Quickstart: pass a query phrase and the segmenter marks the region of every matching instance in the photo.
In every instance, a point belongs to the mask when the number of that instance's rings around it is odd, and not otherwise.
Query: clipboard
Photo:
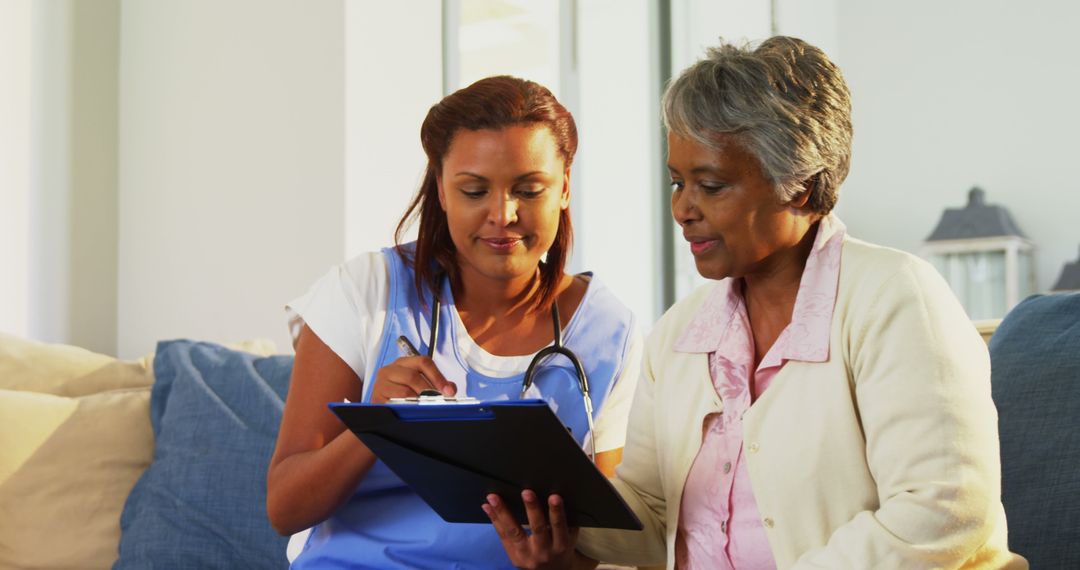
[[[447,522],[491,524],[481,507],[490,492],[501,496],[520,524],[528,524],[520,491],[529,487],[541,497],[556,493],[563,497],[569,526],[641,530],[643,525],[543,400],[516,400],[467,404],[389,404],[331,403],[328,408],[396,474]]]

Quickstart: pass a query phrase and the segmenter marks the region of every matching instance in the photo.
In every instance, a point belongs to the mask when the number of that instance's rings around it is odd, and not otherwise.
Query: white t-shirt
[[[333,268],[315,283],[305,294],[288,304],[286,308],[290,332],[295,344],[304,323],[363,380],[374,378],[376,361],[383,331],[388,299],[389,275],[386,259],[380,251],[360,255]],[[594,437],[596,453],[623,447],[629,410],[636,385],[643,351],[643,338],[636,324],[630,335],[629,349],[619,376],[596,416]],[[457,330],[458,351],[469,367],[482,374],[493,377],[510,377],[521,373],[535,355],[507,356],[492,355],[476,343],[467,332],[455,308],[451,306],[450,310]]]

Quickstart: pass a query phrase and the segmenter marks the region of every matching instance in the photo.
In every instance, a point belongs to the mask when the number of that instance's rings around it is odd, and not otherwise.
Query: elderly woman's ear
[[[818,185],[818,179],[819,175],[817,174],[805,180],[802,184],[803,189],[790,200],[788,201],[787,205],[793,208],[801,210],[807,209],[813,195]]]

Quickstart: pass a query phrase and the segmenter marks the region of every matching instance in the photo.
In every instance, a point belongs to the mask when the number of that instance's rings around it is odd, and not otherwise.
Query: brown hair
[[[415,286],[422,299],[425,287],[438,296],[441,276],[445,273],[455,287],[461,288],[460,273],[456,260],[456,250],[449,231],[447,217],[439,203],[437,177],[441,174],[442,162],[459,130],[494,130],[523,125],[543,125],[550,129],[566,167],[571,166],[578,144],[576,126],[573,117],[557,100],[548,89],[534,82],[508,76],[496,76],[480,80],[445,97],[430,109],[422,125],[420,137],[428,162],[423,181],[415,197],[399,222],[395,234],[397,252],[412,262],[415,272]],[[533,309],[546,310],[554,300],[572,242],[572,230],[569,208],[560,211],[559,226],[553,243],[540,267],[540,288]],[[414,256],[409,256],[400,243],[404,232],[416,216],[420,219]]]

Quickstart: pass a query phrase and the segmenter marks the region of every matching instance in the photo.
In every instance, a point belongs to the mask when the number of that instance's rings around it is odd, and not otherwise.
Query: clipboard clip
[[[450,405],[473,404],[481,403],[476,398],[470,397],[446,397],[441,395],[429,395],[422,393],[419,396],[402,398],[389,398],[388,404],[406,404],[429,405]]]

